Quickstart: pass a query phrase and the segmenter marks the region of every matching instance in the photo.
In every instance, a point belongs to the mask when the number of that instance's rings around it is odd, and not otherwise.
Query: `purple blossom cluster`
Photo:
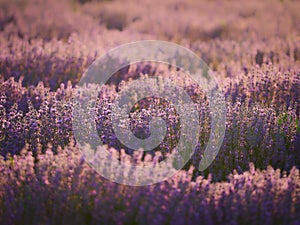
[[[77,84],[85,69],[94,61],[96,57],[104,54],[109,48],[114,47],[120,44],[132,41],[131,36],[126,36],[121,40],[116,40],[114,44],[105,40],[109,39],[119,38],[120,33],[113,31],[102,34],[101,32],[95,32],[91,34],[93,38],[85,37],[88,35],[79,35],[75,33],[70,36],[66,42],[55,39],[48,41],[37,39],[30,40],[13,36],[13,37],[0,36],[0,46],[2,50],[0,53],[0,72],[6,79],[13,77],[17,80],[23,77],[22,83],[27,86],[32,85],[37,85],[39,81],[43,81],[45,86],[55,90],[59,87],[60,83],[66,84],[70,79],[73,85]],[[183,41],[177,43],[189,48],[199,55],[213,70],[218,72],[217,75],[220,79],[230,78],[231,80],[238,79],[240,81],[246,79],[248,74],[253,75],[256,73],[265,73],[267,69],[273,78],[279,73],[294,73],[291,78],[280,78],[283,79],[299,79],[300,41],[294,36],[289,43],[282,39],[272,39],[267,42],[258,40],[255,44],[247,40],[242,42],[213,40],[209,42],[199,42],[187,43]],[[262,67],[263,64],[272,64],[266,69],[255,71],[251,71],[256,64]],[[139,35],[136,40],[147,38]],[[119,79],[125,78],[125,72]],[[138,73],[143,71],[135,71]],[[293,80],[296,84],[297,80]]]
[[[244,100],[235,94],[245,94],[245,87],[242,93],[237,89],[233,92],[229,85],[227,103],[227,116],[225,137],[219,154],[213,164],[205,172],[205,176],[212,172],[218,180],[225,179],[228,173],[237,168],[241,171],[247,170],[249,162],[254,162],[258,168],[266,168],[269,164],[276,168],[288,170],[295,165],[300,166],[299,149],[295,140],[299,131],[299,115],[297,111],[298,104],[291,100],[298,93],[288,92],[283,96],[281,89],[274,90],[274,95],[279,97],[271,99],[262,94],[249,97],[247,96],[254,92],[249,91]],[[59,147],[65,147],[70,141],[74,139],[72,131],[72,115],[73,107],[72,94],[74,90],[71,85],[62,85],[56,92],[52,92],[41,83],[37,87],[29,89],[22,87],[21,82],[16,82],[11,79],[3,82],[1,87],[2,93],[0,108],[2,113],[0,120],[2,127],[0,146],[1,150],[1,155],[6,156],[8,152],[13,155],[19,152],[27,142],[35,157],[38,147],[43,153],[50,143],[55,153]],[[152,153],[159,151],[164,154],[171,153],[178,143],[180,136],[180,119],[173,105],[158,98],[149,98],[137,102],[130,115],[131,130],[138,138],[145,138],[149,136],[149,122],[153,116],[159,116],[167,122],[168,131],[164,140]],[[173,71],[167,76],[172,80],[177,82],[178,86],[183,86],[194,100],[199,114],[200,132],[198,143],[195,153],[186,168],[192,165],[196,167],[201,159],[211,131],[210,110],[205,94],[192,81],[185,78],[180,71]],[[119,92],[114,85],[107,85],[103,90],[97,105],[96,123],[99,136],[104,144],[119,150],[124,149],[129,155],[135,150],[123,145],[118,139],[113,130],[111,118],[112,104],[117,97]],[[293,82],[293,73],[285,80],[275,79],[276,73],[268,79],[273,83],[286,81]],[[126,86],[129,81],[122,81],[117,88],[122,91],[122,86]],[[262,82],[256,82],[264,87]]]
[[[8,160],[0,160],[1,179],[0,186],[0,218],[1,224],[149,224],[268,224],[298,224],[300,213],[300,178],[298,169],[293,168],[288,175],[269,167],[265,170],[255,169],[254,165],[250,164],[249,170],[239,174],[235,171],[228,175],[226,182],[218,183],[212,182],[211,177],[205,178],[199,176],[194,180],[192,176],[193,168],[188,171],[181,171],[172,178],[155,185],[139,187],[133,187],[121,185],[105,180],[84,162],[78,149],[69,146],[55,155],[49,148],[45,154],[39,154],[37,163],[28,148],[24,149],[19,156],[15,155]]]

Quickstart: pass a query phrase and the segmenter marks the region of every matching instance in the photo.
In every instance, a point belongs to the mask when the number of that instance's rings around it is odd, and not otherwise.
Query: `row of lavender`
[[[217,39],[217,38],[226,39],[242,40],[251,38],[258,39],[269,39],[276,36],[287,38],[299,31],[299,15],[298,11],[299,1],[290,1],[268,0],[263,2],[257,1],[206,1],[196,1],[192,0],[182,1],[173,1],[145,0],[141,2],[136,0],[114,1],[97,0],[68,0],[64,1],[54,0],[40,1],[36,0],[20,1],[0,1],[0,29],[5,35],[10,36],[16,35],[22,38],[41,38],[47,40],[54,38],[67,39],[74,31],[81,34],[90,32],[94,30],[115,30],[122,31],[122,35],[130,35],[137,41],[136,34],[146,35],[153,35],[155,39],[160,39],[176,41],[187,38],[191,41]],[[86,1],[86,4],[79,4]]]
[[[288,175],[270,167],[262,171],[256,169],[251,163],[249,171],[239,174],[235,171],[229,175],[226,182],[218,183],[211,182],[211,177],[205,179],[200,176],[195,179],[192,178],[193,168],[188,171],[182,171],[172,178],[155,185],[140,187],[131,187],[121,185],[105,180],[84,162],[78,149],[69,146],[55,156],[49,148],[46,154],[38,155],[38,163],[27,148],[23,150],[21,155],[12,158],[6,161],[0,158],[0,170],[2,175],[0,179],[0,224],[142,224],[264,224],[268,225],[279,224],[299,224],[300,210],[300,177],[298,169],[293,168]]]
[[[48,41],[41,39],[36,39],[20,38],[16,36],[8,37],[5,35],[0,35],[0,73],[7,79],[12,76],[17,79],[24,77],[23,82],[24,86],[37,85],[39,81],[43,81],[45,85],[53,90],[57,89],[61,83],[67,84],[68,80],[71,80],[73,85],[77,84],[85,69],[98,57],[105,54],[108,50],[121,44],[132,41],[132,37],[127,34],[122,34],[122,39],[120,39],[120,32],[111,31],[109,32],[97,32],[79,35],[74,33],[66,41],[54,39]],[[252,67],[255,65],[271,64],[275,65],[275,69],[283,73],[288,72],[299,73],[300,53],[300,44],[298,36],[291,36],[289,39],[273,38],[267,41],[258,40],[255,42],[249,40],[240,42],[234,41],[228,41],[214,40],[207,42],[200,42],[178,41],[178,44],[182,45],[192,50],[207,63],[211,69],[218,72],[218,77],[220,81],[224,78],[228,78],[232,79],[239,78],[241,81],[245,79],[245,75],[252,74]],[[145,36],[137,34],[135,40],[145,39]]]
[[[265,168],[270,165],[276,168],[287,170],[300,165],[299,150],[299,105],[296,101],[300,98],[299,74],[295,72],[289,72],[284,75],[273,66],[265,66],[261,68],[254,68],[250,73],[235,81],[224,82],[224,91],[226,95],[227,107],[227,114],[225,138],[219,154],[214,162],[204,174],[213,173],[216,180],[224,179],[233,169],[246,170],[249,162],[254,162],[258,168]],[[59,146],[64,147],[74,139],[72,129],[73,94],[75,90],[70,83],[66,86],[62,84],[60,88],[54,92],[44,87],[42,83],[35,87],[26,88],[22,86],[21,81],[15,82],[13,78],[6,81],[2,78],[0,105],[0,144],[1,156],[18,154],[27,142],[36,157],[38,147],[44,152],[48,144],[52,144],[54,153]],[[149,136],[149,121],[151,117],[159,115],[168,122],[169,131],[164,141],[154,150],[169,153],[176,147],[180,134],[178,116],[175,109],[165,101],[160,104],[153,98],[149,103],[141,101],[131,113],[131,130],[138,136]],[[192,165],[197,166],[205,148],[211,131],[210,126],[210,110],[205,96],[201,91],[201,87],[196,87],[191,80],[187,80],[180,71],[166,71],[165,75],[184,88],[195,101],[195,106],[199,112],[200,132],[199,141],[195,154],[187,166]],[[114,85],[108,85],[103,90],[109,98],[105,97],[100,98],[97,108],[98,114],[96,119],[99,136],[104,143],[119,150],[123,148],[130,154],[132,150],[121,144],[113,130],[110,115],[112,111],[111,105],[118,95]],[[128,81],[123,81],[119,84],[118,90],[127,85]],[[131,71],[130,68],[127,74],[136,74],[137,67]],[[151,68],[146,65],[147,71],[151,73]]]

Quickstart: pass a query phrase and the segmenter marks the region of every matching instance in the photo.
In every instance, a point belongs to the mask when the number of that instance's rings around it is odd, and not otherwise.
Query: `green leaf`
[[[299,132],[300,132],[299,120],[300,119],[296,118],[296,131]]]

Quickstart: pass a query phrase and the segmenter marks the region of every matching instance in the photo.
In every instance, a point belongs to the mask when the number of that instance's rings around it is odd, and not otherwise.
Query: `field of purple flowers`
[[[285,0],[248,1],[228,0],[178,0],[174,1],[142,0],[64,0],[0,0],[0,211],[0,224],[14,225],[19,224],[181,224],[300,224],[300,26],[299,1]],[[133,187],[117,184],[103,178],[85,162],[77,145],[72,130],[73,95],[77,85],[84,72],[95,59],[114,47],[130,42],[149,39],[169,41],[189,48],[205,61],[216,77],[226,99],[226,128],[225,137],[216,159],[206,170],[201,172],[197,169],[211,131],[209,104],[205,94],[191,79],[187,79],[184,73],[176,68],[157,63],[137,63],[118,71],[107,83],[100,94],[95,119],[99,136],[113,155],[122,161],[131,161],[140,165],[150,164],[163,159],[176,147],[180,134],[180,120],[173,105],[159,98],[149,98],[138,101],[130,114],[130,128],[136,136],[143,139],[150,135],[149,122],[153,116],[159,115],[166,121],[168,133],[162,143],[149,153],[137,157],[133,150],[122,144],[114,133],[111,120],[112,102],[117,98],[119,91],[133,79],[159,76],[170,79],[185,90],[193,100],[199,114],[200,134],[195,153],[182,170],[173,177],[160,183],[141,187]],[[107,171],[115,170],[107,163]]]

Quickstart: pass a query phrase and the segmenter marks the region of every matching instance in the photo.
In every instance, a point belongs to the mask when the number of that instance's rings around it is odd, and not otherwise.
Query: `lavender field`
[[[265,224],[300,225],[300,2],[296,0],[267,0],[263,1],[213,0],[141,0],[0,0],[0,224],[6,225],[99,224],[179,224]],[[178,67],[161,63],[143,62],[128,65],[112,75],[99,94],[95,109],[97,135],[111,156],[100,166],[112,175],[116,169],[110,162],[111,158],[140,167],[156,166],[176,150],[182,134],[182,121],[176,107],[171,103],[155,96],[137,101],[130,111],[130,130],[138,139],[146,139],[152,135],[149,124],[153,117],[161,117],[166,123],[166,134],[162,142],[151,151],[139,153],[119,140],[112,124],[113,102],[117,100],[119,93],[134,80],[154,78],[166,94],[171,91],[160,83],[166,78],[183,89],[192,100],[199,117],[199,135],[194,153],[175,175],[161,182],[149,185],[131,186],[117,183],[105,178],[90,166],[74,134],[74,109],[79,106],[74,102],[74,95],[83,76],[92,63],[112,49],[124,44],[144,40],[158,40],[172,42],[191,50],[206,63],[218,83],[226,103],[225,135],[218,153],[212,163],[204,171],[198,170],[199,163],[204,159],[207,143],[213,130],[209,99],[204,91]],[[123,176],[132,179],[134,171],[123,170]],[[86,151],[93,152],[93,146],[83,146]],[[148,87],[143,83],[139,87],[147,93]],[[151,179],[158,179],[159,175],[151,173]],[[104,160],[99,154],[95,160]],[[191,120],[188,127],[196,122]],[[193,139],[188,134],[186,140]],[[94,87],[88,86],[86,91]]]

